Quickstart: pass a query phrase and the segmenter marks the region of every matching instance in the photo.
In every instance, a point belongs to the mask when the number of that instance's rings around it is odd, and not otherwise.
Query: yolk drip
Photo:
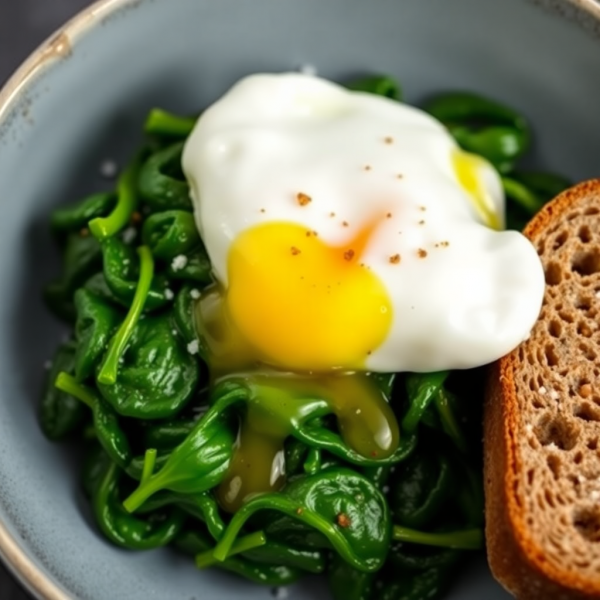
[[[216,497],[221,507],[227,512],[234,513],[242,506],[244,500],[255,494],[281,490],[285,482],[285,463],[284,442],[289,432],[282,429],[279,435],[262,433],[260,428],[253,427],[250,421],[257,421],[249,416],[242,422],[233,456],[226,475],[216,491]]]
[[[361,263],[361,255],[376,224],[368,225],[352,240],[341,246],[329,246],[316,233],[294,223],[271,222],[252,227],[238,236],[231,248],[228,261],[229,287],[226,297],[226,310],[234,327],[255,351],[262,362],[294,371],[320,371],[338,368],[361,368],[369,354],[383,342],[390,328],[392,317],[391,303],[386,290],[379,278]]]
[[[458,150],[454,152],[452,160],[455,172],[460,184],[470,195],[476,210],[484,220],[485,224],[492,229],[501,230],[501,222],[494,208],[493,202],[480,174],[484,167],[489,166],[485,160],[477,155]]]
[[[279,490],[285,483],[286,469],[284,453],[284,441],[299,428],[317,414],[322,415],[331,413],[336,416],[340,435],[347,446],[362,456],[383,459],[389,457],[399,445],[399,430],[395,415],[382,393],[371,379],[365,375],[352,374],[348,375],[327,375],[310,378],[269,375],[252,375],[248,380],[256,392],[248,403],[246,415],[241,426],[233,458],[226,477],[218,488],[217,497],[223,509],[232,512],[238,510],[246,499],[255,494]]]
[[[209,349],[207,358],[213,381],[225,377],[240,377],[256,391],[242,416],[236,447],[226,476],[216,493],[222,509],[233,513],[252,495],[281,489],[286,482],[285,442],[303,423],[316,415],[335,415],[339,436],[350,450],[363,457],[387,458],[399,447],[399,430],[395,415],[379,388],[362,370],[368,355],[384,341],[391,325],[391,303],[382,281],[360,260],[372,233],[386,213],[374,220],[343,246],[328,246],[312,231],[293,223],[272,222],[253,227],[237,237],[230,251],[228,267],[229,286],[227,290],[215,285],[204,290],[196,306],[196,328]]]

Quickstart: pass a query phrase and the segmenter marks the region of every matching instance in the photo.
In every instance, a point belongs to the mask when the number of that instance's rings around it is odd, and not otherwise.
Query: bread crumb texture
[[[491,398],[503,406],[486,407],[486,434],[497,435],[491,429],[503,427],[501,450],[493,450],[486,440],[486,493],[491,493],[490,478],[503,477],[504,508],[497,505],[502,501],[488,499],[488,543],[496,546],[491,552],[491,567],[518,598],[600,598],[600,215],[600,180],[583,183],[562,194],[538,214],[525,230],[536,248],[544,266],[546,286],[541,314],[529,338],[509,356],[502,359],[491,386],[498,388]],[[505,513],[518,551],[512,555],[522,562],[512,577],[494,564],[498,557],[510,551],[509,547],[498,548],[500,538],[491,530],[499,526],[499,512]],[[489,466],[491,459],[504,463],[503,474]],[[504,556],[504,562],[517,561]],[[535,592],[541,585],[545,591]]]

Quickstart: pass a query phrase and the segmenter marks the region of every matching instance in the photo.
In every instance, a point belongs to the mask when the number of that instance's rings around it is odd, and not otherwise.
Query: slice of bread
[[[582,183],[564,192],[541,210],[524,231],[539,252],[546,275],[546,287],[542,311],[529,339],[491,367],[485,411],[484,429],[486,513],[486,534],[489,562],[494,576],[520,600],[600,599],[600,183],[600,179]]]

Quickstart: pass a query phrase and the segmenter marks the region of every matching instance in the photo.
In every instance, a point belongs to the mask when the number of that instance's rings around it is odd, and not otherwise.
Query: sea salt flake
[[[179,255],[174,257],[171,264],[171,269],[172,267],[173,271],[177,271],[181,270],[187,266],[188,260],[186,256],[181,254]]]
[[[133,227],[129,227],[123,231],[122,236],[123,241],[127,244],[131,244],[137,236],[137,232],[135,228]]]
[[[542,395],[545,394],[546,394],[547,391],[545,387],[543,386],[542,386],[538,389],[538,393]]]
[[[194,288],[190,292],[190,296],[194,299],[199,299],[200,297],[200,291]]]
[[[99,169],[100,175],[104,178],[109,179],[113,179],[117,175],[118,171],[118,166],[115,161],[110,159],[106,159],[100,164]]]
[[[167,300],[172,300],[174,297],[174,293],[170,288],[166,288],[164,292],[164,295]]]
[[[555,390],[551,390],[550,395],[551,399],[556,400],[558,400],[559,396],[559,393]]]
[[[189,354],[193,355],[198,354],[199,350],[199,341],[197,340],[193,340],[187,344],[187,349]]]

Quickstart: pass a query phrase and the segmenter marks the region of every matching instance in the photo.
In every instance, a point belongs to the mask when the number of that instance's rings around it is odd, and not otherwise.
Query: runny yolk
[[[243,415],[234,454],[226,476],[217,491],[217,499],[224,510],[234,512],[252,495],[281,489],[288,476],[283,444],[314,405],[335,417],[339,434],[348,448],[367,458],[387,458],[397,449],[399,441],[398,425],[393,411],[375,384],[364,374],[366,358],[386,339],[392,320],[391,302],[381,281],[362,261],[361,257],[375,229],[387,213],[364,226],[351,240],[340,246],[328,245],[314,232],[294,223],[272,222],[255,226],[240,234],[231,247],[228,265],[229,287],[225,290],[218,284],[204,290],[196,306],[196,326],[207,347],[207,358],[212,380],[246,373],[245,378],[259,387],[259,392],[249,402]]]
[[[364,457],[384,459],[392,455],[399,443],[399,428],[392,409],[375,383],[367,375],[354,373],[349,375],[322,375],[314,377],[292,377],[284,375],[251,375],[248,380],[257,392],[250,398],[239,433],[233,457],[227,474],[217,490],[217,499],[224,510],[234,513],[241,507],[246,499],[260,493],[279,490],[285,483],[287,473],[284,450],[284,442],[294,431],[294,427],[306,421],[308,416],[316,409],[336,416],[340,436],[348,447]]]
[[[356,369],[363,367],[367,358],[385,339],[392,321],[392,307],[386,289],[378,277],[362,263],[361,256],[378,222],[366,226],[351,240],[341,246],[328,245],[313,232],[298,224],[283,222],[269,222],[252,227],[239,235],[232,245],[228,259],[229,288],[226,293],[225,309],[232,325],[254,351],[258,360],[291,371],[323,371],[337,368]]]
[[[501,222],[495,209],[493,201],[480,174],[484,167],[489,166],[487,162],[480,156],[459,150],[454,152],[452,159],[455,172],[460,184],[470,195],[475,208],[488,227],[497,230],[501,229]]]

